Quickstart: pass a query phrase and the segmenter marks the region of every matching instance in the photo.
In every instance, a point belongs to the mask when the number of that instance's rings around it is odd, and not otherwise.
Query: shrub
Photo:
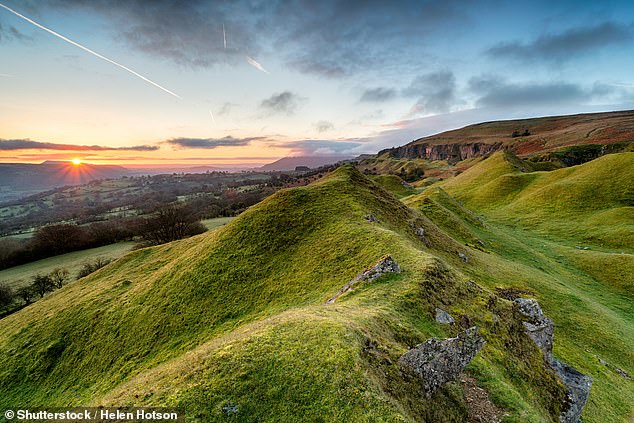
[[[91,274],[110,263],[113,260],[101,258],[97,258],[91,262],[87,262],[83,264],[77,275],[77,279],[80,279]]]
[[[0,309],[1,309],[8,306],[12,304],[14,300],[14,296],[12,291],[6,284],[2,283],[0,285]]]

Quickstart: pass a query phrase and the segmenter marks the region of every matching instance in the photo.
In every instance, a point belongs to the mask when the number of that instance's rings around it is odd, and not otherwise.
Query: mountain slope
[[[586,262],[555,242],[546,241],[550,250],[565,249],[566,260],[555,260],[538,246],[543,241],[530,232],[522,244],[506,228],[484,223],[448,195],[437,197],[429,208],[418,207],[427,192],[407,198],[412,210],[351,167],[342,167],[323,179],[306,187],[282,191],[253,207],[227,225],[211,233],[157,247],[135,251],[90,276],[69,285],[0,322],[0,407],[28,402],[33,405],[130,404],[181,407],[190,419],[219,422],[228,418],[226,410],[236,410],[239,421],[464,421],[470,407],[460,382],[451,382],[428,399],[419,382],[403,376],[397,365],[398,358],[410,348],[432,337],[456,336],[461,325],[444,326],[434,321],[434,308],[442,306],[466,326],[477,325],[488,343],[467,369],[511,421],[556,421],[563,406],[564,389],[526,334],[511,302],[496,294],[495,287],[531,288],[557,325],[556,355],[596,379],[584,421],[624,420],[634,409],[631,382],[601,368],[595,354],[632,373],[634,330],[632,306],[616,287],[607,288],[592,276],[593,270],[573,263]],[[324,303],[353,277],[389,253],[404,271],[361,283],[330,306]],[[457,233],[444,217],[449,216],[463,228]],[[484,240],[485,247],[475,247],[477,239]],[[582,325],[582,335],[573,325]]]
[[[621,111],[619,112],[597,113],[481,123],[415,140],[403,146],[381,151],[378,156],[400,158],[438,160],[447,160],[451,163],[456,163],[466,159],[485,156],[500,150],[510,150],[521,157],[539,155],[545,155],[550,159],[563,159],[566,165],[581,163],[609,152],[632,151],[634,120],[634,111]],[[559,153],[548,156],[555,152]]]

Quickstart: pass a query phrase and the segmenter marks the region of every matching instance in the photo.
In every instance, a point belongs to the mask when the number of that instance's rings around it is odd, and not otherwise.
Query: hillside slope
[[[514,287],[531,290],[557,325],[555,355],[596,379],[583,421],[622,421],[634,411],[633,383],[598,363],[597,356],[634,375],[634,312],[630,295],[596,276],[585,257],[576,256],[568,248],[526,232],[523,243],[505,228],[486,224],[448,195],[438,197],[427,192],[407,198],[412,210],[351,167],[343,167],[310,186],[278,192],[218,230],[186,240],[132,252],[90,276],[69,285],[0,322],[0,408],[26,403],[37,405],[151,405],[183,408],[190,420],[226,421],[228,409],[241,421],[464,421],[472,410],[461,382],[451,382],[427,398],[419,381],[404,376],[397,364],[400,355],[431,337],[455,336],[462,328],[477,324],[487,343],[467,369],[509,421],[556,421],[564,405],[565,390],[527,335],[514,306],[495,289]],[[361,283],[330,306],[324,303],[357,274],[389,253],[404,271]],[[460,323],[446,327],[433,320],[436,306],[449,311]],[[555,259],[540,246],[546,245],[566,259]]]
[[[473,209],[484,212],[490,216],[509,223],[513,222],[571,239],[596,245],[630,249],[634,244],[634,166],[634,153],[611,154],[581,165],[547,172],[532,172],[529,164],[521,161],[510,152],[500,152],[442,184],[443,189]]]
[[[606,153],[625,151],[632,151],[632,144],[634,140],[634,110],[617,112],[597,113],[489,122],[472,125],[415,140],[403,146],[380,151],[379,156],[414,159],[443,160],[455,163],[468,159],[485,156],[500,150],[509,150],[522,157],[540,155],[551,159],[563,159],[566,165],[577,164],[597,157]]]

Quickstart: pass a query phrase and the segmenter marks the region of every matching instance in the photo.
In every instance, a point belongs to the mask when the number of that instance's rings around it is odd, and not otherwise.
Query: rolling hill
[[[406,204],[350,166],[344,166],[311,185],[278,192],[214,232],[160,246],[134,251],[87,277],[73,283],[0,321],[0,406],[28,403],[34,406],[107,405],[168,406],[182,408],[191,421],[464,421],[478,411],[474,407],[486,405],[505,421],[557,421],[566,404],[566,389],[527,334],[508,291],[536,297],[557,328],[553,354],[595,380],[583,416],[585,422],[625,421],[634,417],[634,382],[622,374],[634,374],[634,318],[631,238],[623,236],[624,255],[605,242],[600,251],[575,249],[576,234],[554,231],[545,236],[522,218],[524,204],[533,204],[533,211],[543,219],[554,214],[537,193],[568,194],[568,206],[554,211],[564,219],[579,219],[577,231],[591,230],[607,211],[628,207],[632,153],[604,157],[584,165],[548,173],[533,172],[514,156],[497,154],[443,185],[435,185],[405,198]],[[486,344],[467,368],[463,378],[445,385],[429,396],[420,381],[404,374],[398,364],[400,356],[427,339],[455,336],[469,326],[478,326]],[[355,277],[389,254],[403,270],[360,282],[330,305],[325,302]],[[485,186],[509,175],[522,179],[515,191],[487,198]],[[447,310],[457,321],[451,325],[439,324],[434,317],[435,308]],[[592,191],[601,196],[595,208],[578,207]],[[390,190],[406,188],[396,178],[378,180]],[[609,238],[610,225],[596,225],[600,240]],[[516,212],[517,225],[509,226],[504,215],[506,209]],[[484,392],[475,403],[467,399],[480,387]],[[586,175],[619,176],[600,181]],[[600,272],[600,263],[611,265],[609,272]],[[625,188],[605,189],[619,181]]]

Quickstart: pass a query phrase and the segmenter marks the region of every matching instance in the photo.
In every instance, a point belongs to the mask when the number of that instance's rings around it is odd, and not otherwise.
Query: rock
[[[432,338],[413,348],[401,357],[398,362],[401,369],[421,379],[426,393],[430,395],[446,383],[457,379],[459,375],[481,349],[485,343],[476,326],[460,333],[456,338],[449,338],[441,340]]]
[[[566,403],[564,405],[564,410],[560,415],[560,423],[577,423],[581,421],[580,416],[587,401],[592,384],[592,378],[579,372],[570,366],[552,357],[552,350],[554,331],[554,325],[551,319],[545,316],[538,302],[534,299],[517,298],[513,301],[518,307],[520,313],[528,320],[523,322],[525,328],[529,336],[543,352],[547,362],[555,371],[568,390]],[[600,359],[601,363],[606,363]]]
[[[579,372],[575,369],[556,359],[553,359],[552,366],[568,389],[567,408],[560,416],[561,423],[578,423],[584,407],[587,401],[593,381],[591,377],[583,374]]]
[[[404,146],[387,149],[383,150],[378,153],[379,156],[387,152],[391,157],[400,158],[423,158],[431,161],[446,160],[450,163],[453,164],[466,159],[488,155],[504,148],[503,142],[487,143],[482,142],[464,143],[457,143],[439,144],[423,142],[419,143],[411,143]]]
[[[461,260],[466,263],[468,263],[469,260],[467,255],[466,254],[462,252],[458,252],[458,255]]]
[[[486,244],[483,240],[479,239],[478,238],[477,242],[481,247],[485,247],[486,245]]]
[[[529,321],[522,322],[529,336],[543,352],[546,359],[549,363],[552,361],[552,352],[554,333],[554,325],[553,321],[545,316],[538,302],[534,299],[515,298],[514,303],[518,305],[520,313]]]
[[[616,373],[618,374],[622,377],[626,379],[631,379],[631,376],[624,370],[620,368],[615,368]]]
[[[600,364],[607,366],[608,366],[608,363],[604,360],[600,358],[599,359]]]
[[[438,323],[445,324],[451,324],[456,323],[454,319],[449,313],[444,310],[439,308],[435,308],[435,319]]]
[[[238,411],[238,407],[236,404],[229,402],[231,403],[228,403],[222,407],[222,410],[225,415],[229,415],[236,414]]]
[[[353,285],[360,281],[366,280],[367,281],[371,281],[387,273],[401,273],[401,268],[389,255],[384,257],[372,266],[359,274],[352,280],[342,288],[331,298],[325,304],[333,304],[339,296],[351,290]]]
[[[423,240],[424,240],[425,236],[425,232],[424,228],[420,227],[416,227],[415,232],[416,236]]]
[[[378,220],[374,215],[370,214],[369,214],[364,217],[367,221],[371,222],[378,222]]]

